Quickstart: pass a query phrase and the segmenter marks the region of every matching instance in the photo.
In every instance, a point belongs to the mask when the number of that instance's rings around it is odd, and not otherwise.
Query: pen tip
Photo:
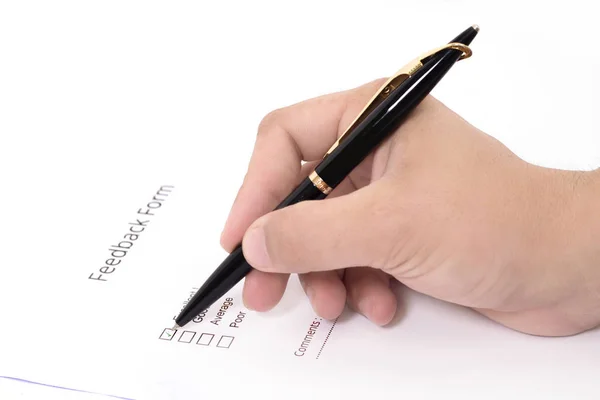
[[[473,27],[472,28],[476,31],[479,32],[480,28],[479,29],[479,25],[475,24],[471,26]]]
[[[177,330],[181,328],[179,325],[175,324],[172,329],[173,330]]]

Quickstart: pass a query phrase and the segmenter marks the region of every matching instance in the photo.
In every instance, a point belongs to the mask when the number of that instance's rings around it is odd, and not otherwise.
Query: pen
[[[471,56],[470,44],[480,30],[476,24],[461,33],[448,43],[424,54],[406,65],[384,83],[342,135],[331,147],[310,175],[306,178],[277,206],[276,210],[307,200],[322,200],[362,161],[387,137],[396,130],[413,109],[425,98],[456,62]],[[198,290],[175,319],[175,330],[185,325],[223,296],[249,273],[253,269],[245,259],[240,243],[225,259]]]

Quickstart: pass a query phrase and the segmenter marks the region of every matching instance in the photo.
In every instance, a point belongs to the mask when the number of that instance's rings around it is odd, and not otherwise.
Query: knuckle
[[[254,186],[251,181],[252,181],[252,176],[249,171],[246,171],[242,180],[242,182],[235,197],[234,202],[235,204],[240,197],[245,195],[248,190],[253,188]]]
[[[268,132],[275,126],[279,125],[281,120],[282,110],[284,109],[275,109],[264,116],[260,122],[258,128],[258,135],[260,136],[264,135]]]

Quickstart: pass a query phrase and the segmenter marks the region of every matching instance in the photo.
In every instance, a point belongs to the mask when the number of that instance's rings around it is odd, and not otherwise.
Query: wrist
[[[565,316],[569,323],[573,325],[576,331],[583,331],[600,325],[600,170],[593,171],[554,171],[556,184],[560,186],[557,190],[561,199],[555,206],[563,209],[557,211],[558,223],[551,227],[554,231],[552,245],[556,247],[547,253],[555,256],[555,262],[548,260],[553,269],[556,276],[563,280],[563,294],[562,301],[557,306]]]
[[[575,245],[578,249],[579,256],[577,260],[584,287],[581,295],[582,299],[582,306],[581,313],[583,318],[589,320],[591,327],[600,325],[600,169],[588,172],[583,172],[577,188],[580,194],[575,194],[574,203],[574,223],[578,226],[572,229],[578,233],[575,239]]]
[[[535,316],[533,324],[539,324],[538,331],[553,335],[566,335],[579,333],[600,325],[600,172],[566,171],[527,165],[521,176],[520,185],[523,189],[520,205],[515,219],[518,223],[513,232],[520,235],[516,239],[520,244],[510,267],[511,273],[521,285],[517,291],[518,295],[512,305],[516,307],[520,304]]]

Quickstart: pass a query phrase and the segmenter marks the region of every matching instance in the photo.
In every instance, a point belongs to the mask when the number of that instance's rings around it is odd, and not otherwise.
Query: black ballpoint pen
[[[456,62],[471,56],[470,44],[480,30],[475,24],[464,31],[447,44],[428,52],[405,66],[385,82],[346,131],[331,147],[311,174],[300,183],[275,209],[279,209],[306,200],[320,200],[325,198],[337,185],[387,137],[394,132],[414,108],[425,98]],[[175,320],[174,330],[184,326],[189,322],[223,296],[249,273],[253,269],[245,259],[240,244],[217,268],[190,300]]]

